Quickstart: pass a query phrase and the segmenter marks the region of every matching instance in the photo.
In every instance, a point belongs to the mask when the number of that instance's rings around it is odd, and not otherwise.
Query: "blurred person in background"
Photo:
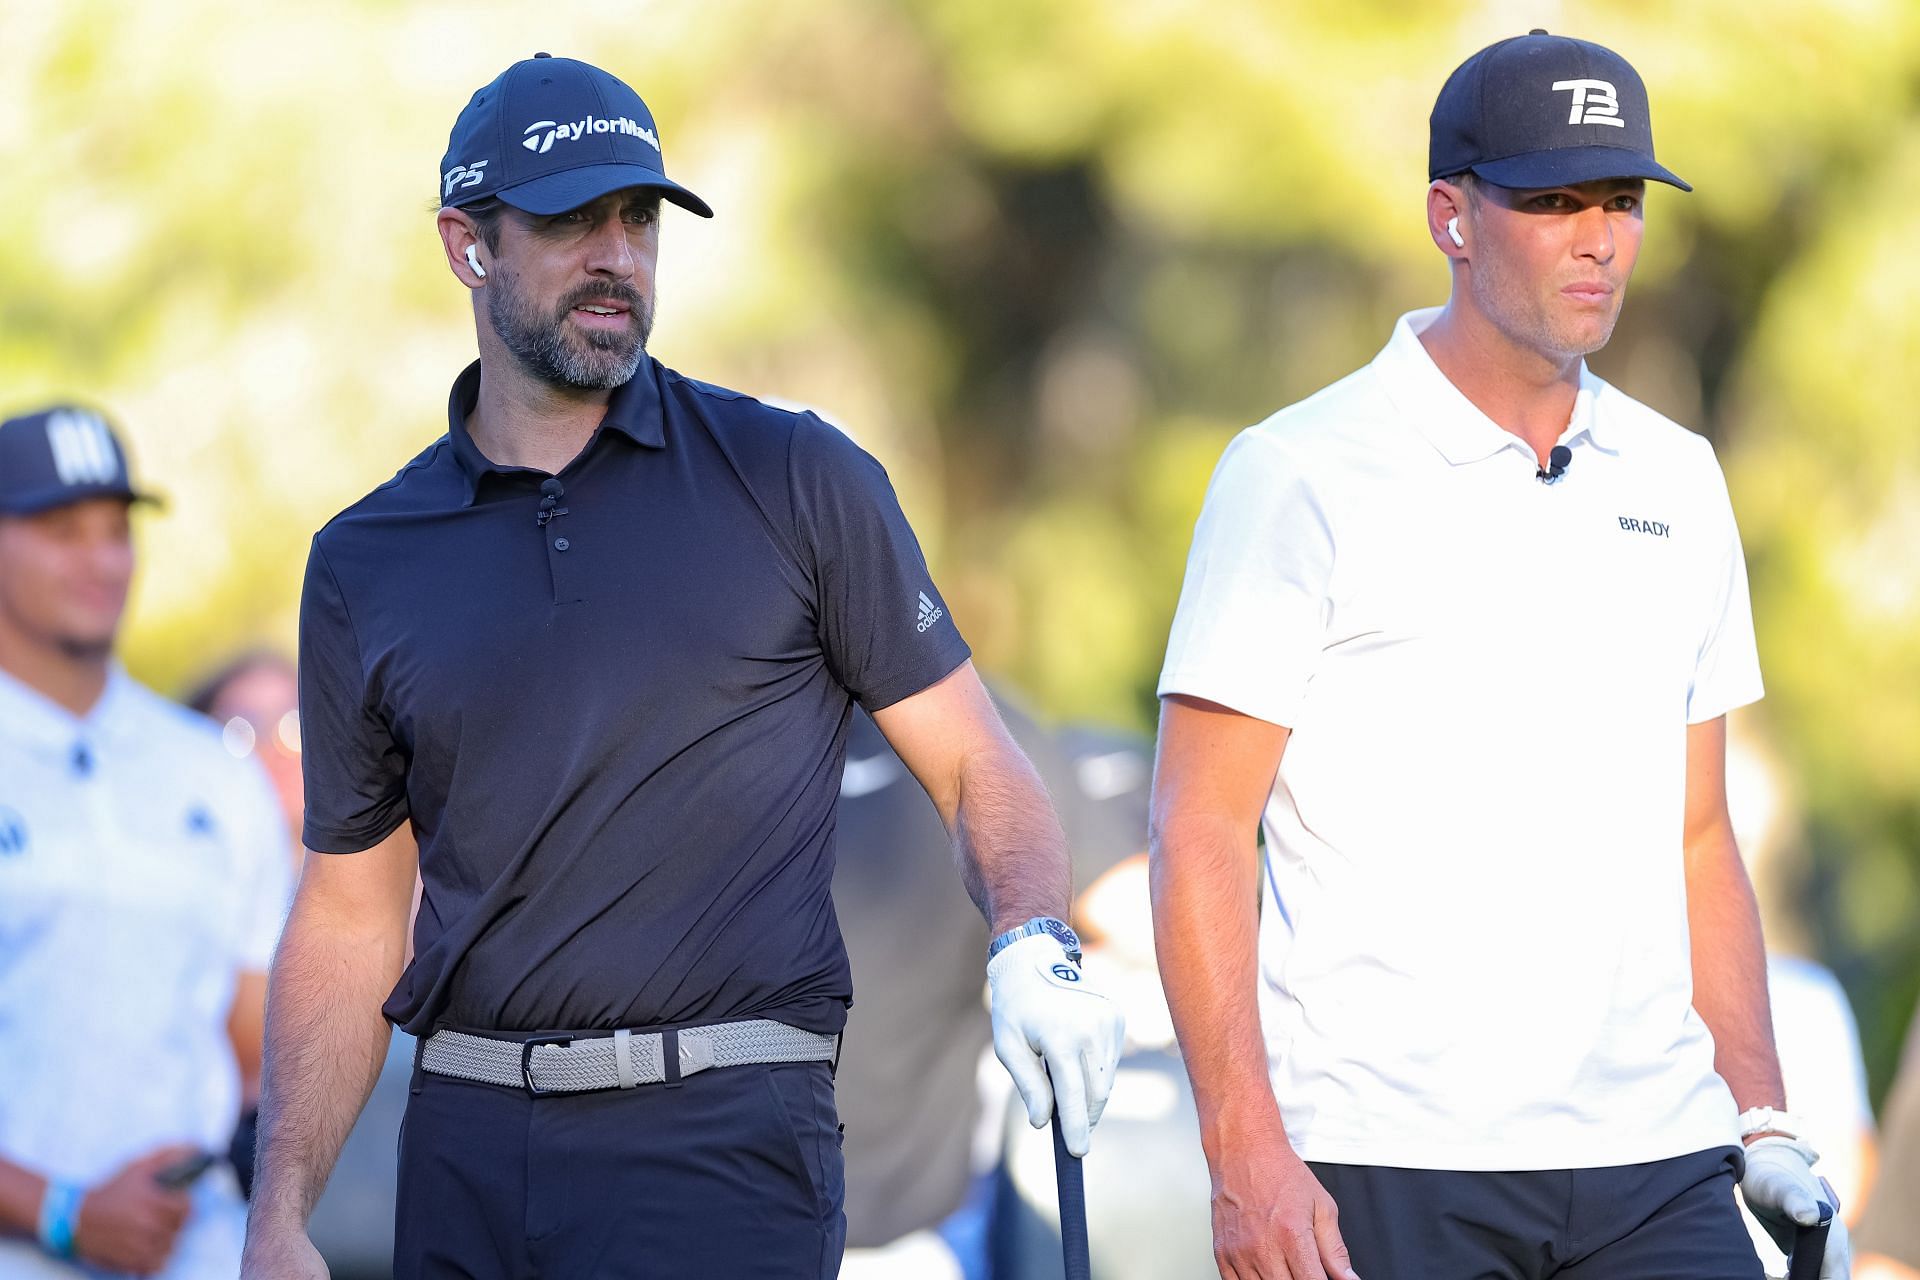
[[[1782,770],[1749,721],[1731,724],[1727,749],[1728,806],[1736,840],[1752,879],[1768,943],[1767,974],[1770,1014],[1788,1106],[1801,1121],[1803,1139],[1820,1154],[1819,1171],[1835,1191],[1841,1220],[1850,1228],[1859,1222],[1875,1173],[1877,1151],[1863,1050],[1853,1009],[1835,973],[1817,961],[1784,949],[1804,932],[1798,886],[1788,878],[1788,814],[1794,804]],[[1763,1226],[1744,1206],[1750,1237],[1769,1276],[1785,1276],[1788,1259]]]
[[[314,1210],[309,1233],[335,1280],[375,1280],[390,1274],[396,1189],[395,1150],[411,1072],[414,1039],[402,1031],[394,1036],[380,1078],[343,1148],[327,1189]],[[297,879],[304,804],[295,664],[283,654],[265,648],[243,651],[192,683],[184,704],[215,721],[230,755],[261,759],[274,785],[290,837]],[[230,1154],[244,1192],[250,1193],[254,1159],[257,1080]]]
[[[237,759],[256,758],[262,763],[273,785],[287,829],[293,880],[298,878],[302,849],[298,844],[303,796],[300,767],[296,677],[292,662],[268,649],[244,652],[193,683],[182,701],[188,708],[214,721],[220,728],[222,745]],[[243,1080],[243,1114],[228,1153],[244,1196],[251,1194],[259,1080],[255,1071]]]
[[[218,731],[133,681],[112,656],[135,565],[129,509],[144,497],[132,485],[123,448],[101,416],[82,408],[57,408],[0,423],[0,1277],[73,1277],[111,1272],[225,1280],[237,1274],[245,1213],[232,1170],[214,1156],[227,1150],[248,1080],[258,1076],[265,975],[289,895],[286,828],[264,773],[224,751]]]
[[[1769,1005],[1787,1101],[1794,1114],[1803,1118],[1808,1143],[1821,1153],[1820,1172],[1837,1193],[1840,1219],[1850,1225],[1858,1222],[1877,1176],[1878,1148],[1863,1051],[1852,1006],[1836,975],[1824,965],[1801,956],[1770,952],[1767,958]]]
[[[992,1273],[994,1177],[1009,1093],[1005,1073],[991,1064],[992,1030],[978,960],[990,941],[986,923],[954,881],[951,842],[937,812],[871,717],[857,710],[849,734],[838,819],[834,898],[857,992],[836,1076],[841,1119],[845,1126],[847,1246],[842,1280],[980,1280]],[[1045,783],[1065,828],[1076,886],[1089,884],[1144,842],[1144,800],[1132,824],[1113,816],[1114,795],[1089,791],[1082,775],[1106,783],[1109,775],[1081,769],[1069,744],[996,690],[994,700],[1002,719]],[[1029,1128],[1023,1108],[1018,1131],[1052,1157],[1051,1135]],[[1144,763],[1133,779],[1134,794],[1144,797]],[[1058,1264],[1058,1237],[1041,1250]]]
[[[1199,520],[1163,673],[1153,846],[1157,954],[1196,1095],[1213,1186],[1216,1263],[1226,1276],[1397,1280],[1454,1275],[1756,1277],[1762,1272],[1731,1195],[1735,1182],[1777,1238],[1816,1220],[1822,1192],[1786,1102],[1770,1028],[1761,927],[1726,809],[1725,713],[1762,695],[1742,551],[1724,481],[1709,444],[1591,375],[1583,359],[1610,339],[1641,242],[1646,182],[1686,185],[1655,160],[1646,93],[1637,73],[1610,49],[1537,31],[1482,49],[1448,77],[1431,115],[1427,229],[1453,277],[1447,306],[1407,314],[1367,368],[1238,436],[1218,465]],[[1820,1275],[1847,1274],[1846,1231],[1835,1224]]]
[[[1920,1009],[1916,1009],[1893,1085],[1886,1098],[1878,1175],[1865,1201],[1857,1242],[1856,1280],[1920,1280]]]
[[[221,728],[223,745],[236,757],[259,759],[273,783],[287,827],[297,877],[301,852],[299,841],[304,802],[296,668],[290,659],[270,649],[255,649],[241,653],[195,682],[183,701],[188,707],[212,719]]]
[[[831,897],[834,822],[852,702],[865,706],[941,812],[970,892],[995,933],[986,962],[996,1047],[1039,1126],[1056,1114],[1073,1150],[1086,1150],[1121,1046],[1119,1012],[1084,982],[1067,914],[1071,868],[1045,789],[995,714],[882,468],[828,425],[668,371],[648,356],[662,199],[707,216],[707,204],[665,175],[652,115],[632,88],[595,66],[537,54],[476,92],[456,122],[436,181],[446,267],[468,289],[481,357],[453,383],[446,435],[315,536],[302,597],[300,675],[309,858],[274,971],[259,1165],[243,1266],[258,1278],[321,1275],[307,1220],[390,1040],[385,1016],[420,1037],[400,1156],[396,1274],[607,1274],[615,1258],[654,1274],[834,1276],[844,1247],[843,1167],[830,1068],[852,991]],[[410,964],[402,946],[415,867],[426,884]]]
[[[1077,881],[1076,923],[1106,991],[1121,1004],[1127,1019],[1127,1046],[1102,1123],[1102,1140],[1083,1163],[1092,1280],[1183,1280],[1213,1274],[1208,1178],[1193,1097],[1179,1054],[1155,961],[1146,849],[1152,743],[1141,736],[1088,725],[1066,725],[1053,736],[1071,763],[1070,783],[1054,790],[1072,794],[1086,813],[1094,845],[1110,851],[1103,867]],[[1049,1140],[1008,1116],[1003,1128],[1004,1148],[994,1223],[994,1280],[1058,1280],[1061,1258],[1054,1158]]]

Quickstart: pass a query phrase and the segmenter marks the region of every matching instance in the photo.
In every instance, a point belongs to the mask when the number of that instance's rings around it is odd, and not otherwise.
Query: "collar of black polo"
[[[660,365],[650,357],[643,362],[632,379],[613,390],[600,430],[615,429],[642,446],[662,450],[666,445],[659,380]],[[465,425],[478,400],[482,364],[476,359],[454,381],[448,401],[448,437],[466,483],[466,505],[472,505],[484,475],[541,475],[535,469],[497,464],[485,456],[473,441]]]

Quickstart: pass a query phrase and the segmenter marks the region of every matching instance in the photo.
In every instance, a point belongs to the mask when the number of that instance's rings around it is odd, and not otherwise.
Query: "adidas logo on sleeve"
[[[918,597],[918,617],[917,630],[923,634],[944,615],[944,609],[936,604],[923,590]]]

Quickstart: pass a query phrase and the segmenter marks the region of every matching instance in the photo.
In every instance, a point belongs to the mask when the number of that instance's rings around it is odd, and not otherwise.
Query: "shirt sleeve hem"
[[[407,820],[408,814],[403,810],[398,810],[372,825],[348,828],[325,826],[309,821],[304,824],[302,836],[305,848],[314,852],[330,854],[354,854],[374,847],[394,832]]]
[[[970,646],[961,640],[957,653],[950,653],[947,660],[934,665],[931,676],[918,672],[885,683],[856,697],[861,706],[870,713],[877,712],[929,688],[950,676],[972,657]]]
[[[1761,701],[1765,691],[1757,684],[1718,698],[1690,701],[1687,713],[1687,725],[1702,724],[1722,716],[1734,710]]]
[[[1163,673],[1157,688],[1157,697],[1177,695],[1197,698],[1220,705],[1241,714],[1290,729],[1297,721],[1303,699],[1299,696],[1285,696],[1223,684],[1218,678],[1187,670],[1175,669]]]

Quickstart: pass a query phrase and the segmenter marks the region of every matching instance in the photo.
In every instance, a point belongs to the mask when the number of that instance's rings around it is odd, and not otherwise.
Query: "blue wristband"
[[[86,1193],[85,1187],[69,1182],[49,1181],[40,1206],[37,1236],[42,1247],[53,1256],[64,1259],[73,1258],[79,1210]]]

